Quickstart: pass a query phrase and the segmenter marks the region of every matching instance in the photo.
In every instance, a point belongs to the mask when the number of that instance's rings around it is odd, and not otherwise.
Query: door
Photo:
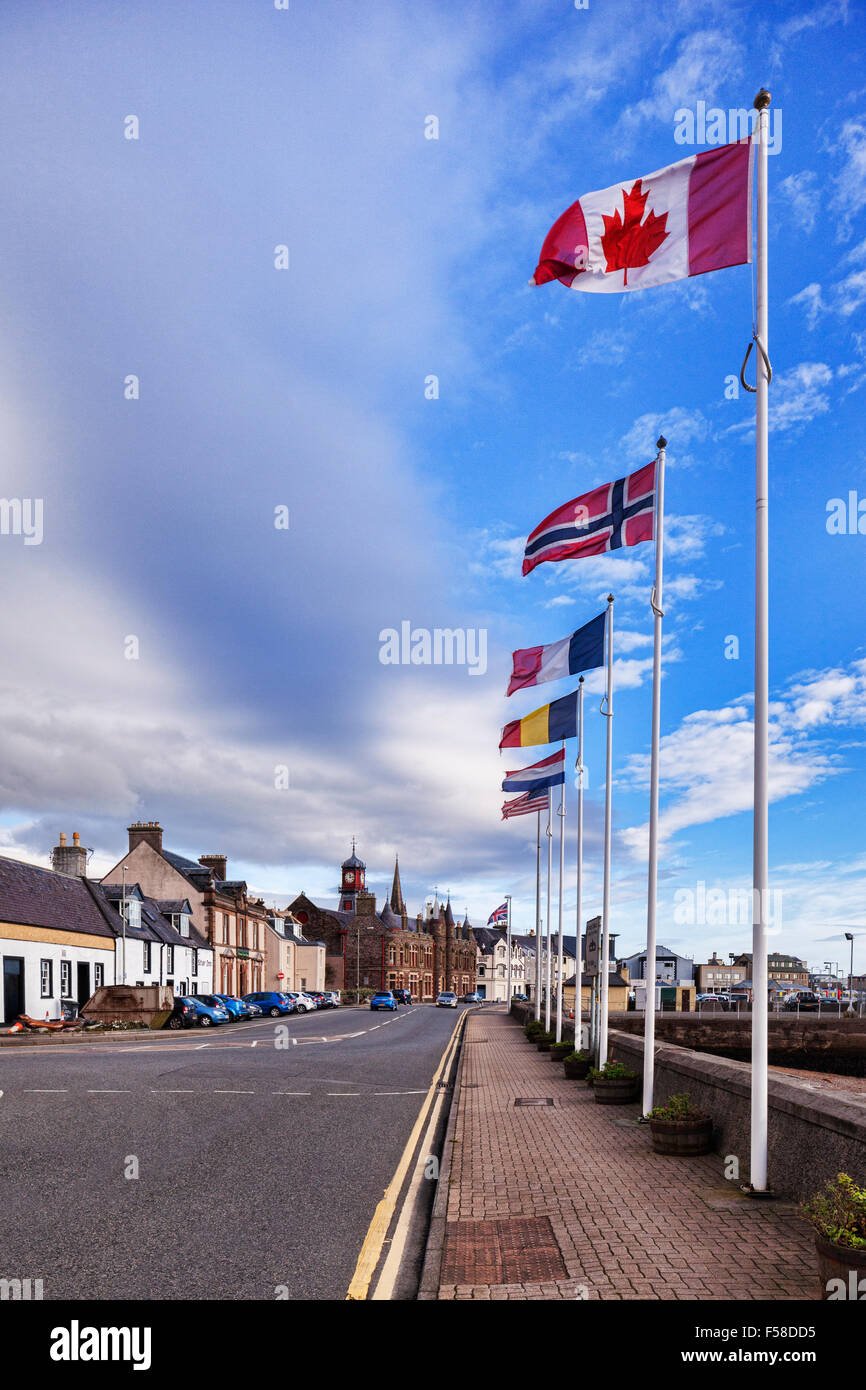
[[[77,962],[77,999],[79,1010],[84,1007],[91,995],[90,982],[90,966],[88,962]]]
[[[24,959],[15,957],[3,957],[3,989],[4,1021],[8,1024],[14,1023],[19,1014],[25,1012],[24,983]]]

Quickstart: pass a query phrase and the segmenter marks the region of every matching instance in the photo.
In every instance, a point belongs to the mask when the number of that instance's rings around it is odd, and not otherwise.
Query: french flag
[[[537,285],[556,279],[573,290],[605,293],[637,290],[751,261],[752,136],[743,140],[701,152],[648,175],[584,195],[561,215],[546,236],[532,282]]]
[[[513,669],[506,695],[510,696],[515,691],[599,667],[604,664],[604,646],[606,613],[602,613],[569,636],[551,644],[518,650],[513,653]]]

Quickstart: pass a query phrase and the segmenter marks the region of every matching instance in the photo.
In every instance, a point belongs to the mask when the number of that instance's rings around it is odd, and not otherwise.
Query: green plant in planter
[[[573,1050],[567,1054],[563,1060],[570,1062],[584,1062],[589,1060],[588,1053],[582,1049],[580,1050]]]
[[[671,1096],[665,1105],[654,1107],[650,1112],[650,1118],[656,1120],[670,1122],[682,1121],[687,1122],[694,1122],[703,1120],[707,1118],[706,1114],[692,1106],[689,1093],[679,1093]]]
[[[544,1023],[540,1020],[533,1020],[525,1026],[524,1031],[526,1037],[531,1041],[535,1041],[536,1036],[545,1031]]]
[[[618,1062],[612,1060],[605,1063],[601,1069],[590,1068],[589,1075],[593,1082],[609,1080],[637,1080],[637,1073]]]
[[[569,1041],[564,1041],[554,1042],[551,1046],[551,1051],[564,1056],[571,1052],[572,1048],[572,1043]]]
[[[803,1213],[811,1222],[818,1236],[833,1245],[853,1250],[866,1252],[866,1187],[859,1187],[848,1174],[839,1173],[835,1180],[828,1180],[823,1189],[802,1206]]]

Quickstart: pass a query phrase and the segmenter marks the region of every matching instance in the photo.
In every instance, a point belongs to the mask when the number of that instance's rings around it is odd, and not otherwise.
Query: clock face
[[[354,883],[355,875],[353,871],[346,871],[346,883]]]

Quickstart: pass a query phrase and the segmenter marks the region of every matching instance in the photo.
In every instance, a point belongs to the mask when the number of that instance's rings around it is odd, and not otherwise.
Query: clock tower
[[[352,846],[352,855],[341,865],[341,877],[339,910],[355,913],[358,893],[365,889],[365,865],[355,853],[355,841],[353,837]]]

